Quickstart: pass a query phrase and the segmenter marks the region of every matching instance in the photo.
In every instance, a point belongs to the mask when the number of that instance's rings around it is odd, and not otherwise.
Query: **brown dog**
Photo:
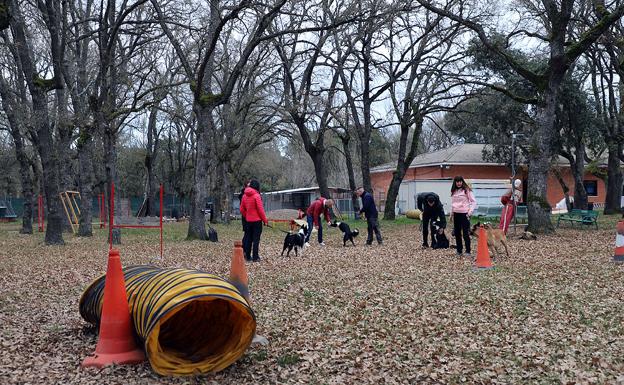
[[[503,230],[492,227],[488,222],[483,225],[487,238],[487,243],[490,254],[500,256],[499,249],[500,245],[504,246],[505,252],[507,257],[509,258],[509,254],[506,235],[504,234]],[[478,230],[481,224],[477,222],[472,228],[470,234],[478,238],[479,234]]]

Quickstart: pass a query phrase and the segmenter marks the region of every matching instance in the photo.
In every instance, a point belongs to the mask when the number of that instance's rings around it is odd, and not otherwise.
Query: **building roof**
[[[482,144],[459,144],[447,148],[432,152],[420,154],[416,156],[410,165],[411,168],[443,165],[441,164],[454,165],[504,165],[504,163],[497,163],[484,160],[482,152],[486,145]],[[396,162],[392,162],[372,168],[370,172],[381,172],[396,169]]]
[[[316,186],[314,187],[307,187],[292,189],[283,190],[268,192],[263,192],[262,194],[274,195],[279,194],[297,193],[301,193],[318,191],[320,187]],[[335,187],[327,187],[331,190],[338,192],[346,192],[350,191],[350,189]]]
[[[483,151],[485,147],[490,145],[482,144],[470,144],[466,143],[456,145],[440,150],[422,154],[416,156],[410,165],[410,168],[414,168],[444,165],[469,165],[477,166],[481,165],[494,166],[505,166],[505,163],[494,162],[483,159]],[[371,173],[391,171],[396,169],[396,161],[371,168]],[[568,160],[559,155],[557,164],[561,166],[569,166]],[[600,166],[606,166],[606,159],[603,154],[603,158],[600,162]]]

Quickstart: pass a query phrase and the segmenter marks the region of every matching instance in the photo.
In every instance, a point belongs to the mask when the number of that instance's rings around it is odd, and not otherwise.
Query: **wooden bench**
[[[569,222],[573,227],[575,223],[579,223],[581,226],[584,225],[590,226],[593,224],[597,230],[598,228],[597,222],[598,216],[598,211],[588,210],[573,209],[570,212],[558,215],[557,228],[559,228],[561,221],[565,221]]]

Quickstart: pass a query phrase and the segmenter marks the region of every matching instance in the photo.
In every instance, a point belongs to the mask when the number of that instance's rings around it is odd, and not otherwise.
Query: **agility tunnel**
[[[127,267],[123,270],[130,313],[136,335],[143,345],[152,368],[160,375],[194,375],[220,371],[237,361],[251,344],[256,328],[256,320],[252,309],[240,290],[230,282],[219,277],[202,271],[176,268],[162,269],[157,267],[140,265]],[[101,276],[89,285],[81,297],[79,307],[81,316],[88,322],[98,326],[102,310],[105,276]]]

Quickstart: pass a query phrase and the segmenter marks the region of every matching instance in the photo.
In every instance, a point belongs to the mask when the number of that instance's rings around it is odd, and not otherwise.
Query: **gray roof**
[[[418,167],[435,166],[443,164],[454,165],[505,165],[502,163],[496,163],[484,160],[482,152],[486,145],[482,144],[459,144],[437,151],[421,154],[415,157],[410,166],[410,168]],[[396,169],[396,162],[392,162],[372,168],[370,172],[381,172]]]
[[[436,151],[422,154],[416,156],[410,165],[410,168],[444,165],[472,165],[505,166],[505,163],[500,163],[489,161],[483,159],[483,150],[486,144],[470,144],[466,143],[456,145]],[[371,168],[371,173],[390,171],[396,169],[396,161]],[[560,155],[557,164],[563,166],[569,166],[569,162]],[[601,166],[606,163],[606,158],[601,160]]]
[[[315,187],[307,187],[291,189],[275,191],[267,192],[263,192],[262,194],[270,195],[279,194],[300,193],[311,192],[309,193],[315,192],[320,190],[321,189],[317,186],[313,186]],[[331,187],[331,186],[327,188],[335,192],[346,192],[350,191],[349,189],[338,187]]]

